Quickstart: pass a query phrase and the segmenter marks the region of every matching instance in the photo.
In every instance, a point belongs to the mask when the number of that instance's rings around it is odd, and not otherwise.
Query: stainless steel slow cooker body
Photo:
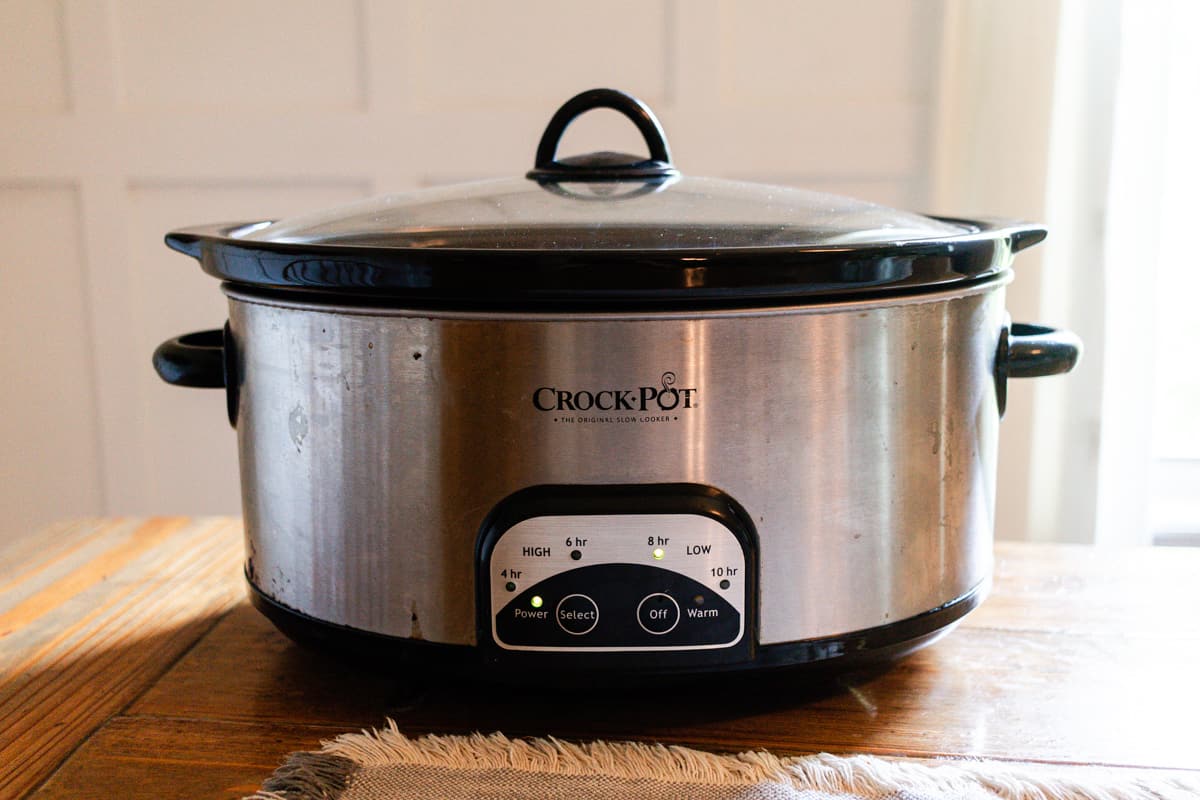
[[[688,303],[687,285],[658,303],[613,292],[549,294],[571,253],[538,274],[526,302],[434,299],[390,285],[388,264],[372,263],[359,249],[331,253],[308,241],[254,243],[243,235],[265,226],[225,226],[173,234],[169,241],[227,280],[230,320],[223,332],[194,335],[163,344],[155,365],[168,381],[227,387],[231,422],[236,424],[247,540],[246,574],[257,605],[296,639],[525,675],[530,665],[617,674],[712,671],[890,658],[935,638],[982,599],[990,576],[998,429],[1007,379],[1069,370],[1079,348],[1070,334],[1032,326],[1010,326],[1003,299],[1014,251],[1040,238],[1040,228],[972,228],[962,242],[985,245],[972,263],[986,262],[974,275],[954,260],[972,248],[864,247],[853,268],[822,272],[822,281],[787,296],[751,291],[702,292],[704,273],[690,273],[704,303]],[[635,191],[674,178],[664,140],[650,160],[604,155],[582,163],[607,180],[605,169],[634,170]],[[555,190],[553,147],[530,176]],[[831,290],[828,274],[851,275]]]

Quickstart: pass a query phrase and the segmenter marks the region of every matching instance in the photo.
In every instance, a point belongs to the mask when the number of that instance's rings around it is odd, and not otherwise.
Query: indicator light
[[[573,550],[570,554],[571,560],[579,560],[583,557],[581,551],[577,550]]]
[[[719,585],[722,590],[728,589],[731,585],[729,580],[726,579],[721,581]]]
[[[665,555],[665,550],[662,548],[655,548],[652,552],[652,557],[656,560],[662,560]]]
[[[536,595],[530,598],[530,603],[533,608],[541,608],[544,602],[541,596]]]
[[[505,589],[509,592],[515,591],[516,587],[515,582],[510,581],[505,584]]]

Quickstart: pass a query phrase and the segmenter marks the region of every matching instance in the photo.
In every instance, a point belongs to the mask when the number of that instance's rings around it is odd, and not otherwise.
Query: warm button
[[[556,620],[560,628],[572,635],[582,635],[591,631],[596,625],[598,621],[598,608],[596,604],[590,597],[580,594],[573,594],[565,597],[558,603],[555,614]]]
[[[674,599],[665,593],[655,593],[647,596],[640,602],[637,611],[637,619],[640,626],[649,633],[656,635],[667,634],[677,626],[680,616],[680,608]]]

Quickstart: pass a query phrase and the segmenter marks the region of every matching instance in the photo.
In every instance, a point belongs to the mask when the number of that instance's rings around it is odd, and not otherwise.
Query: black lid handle
[[[583,92],[568,100],[552,117],[538,145],[534,169],[527,173],[528,178],[541,181],[659,180],[677,175],[678,171],[672,164],[665,133],[652,111],[638,99],[621,91],[601,88]],[[595,108],[608,108],[620,112],[636,125],[648,146],[650,159],[642,159],[626,154],[606,152],[595,153],[558,160],[557,151],[561,138],[571,123],[580,115]]]

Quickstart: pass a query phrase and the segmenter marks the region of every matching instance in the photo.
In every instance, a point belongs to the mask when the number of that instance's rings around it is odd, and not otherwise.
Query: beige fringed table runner
[[[294,753],[250,800],[950,800],[1171,800],[1200,797],[1200,784],[1187,778],[1131,779],[1103,770],[1073,770],[1070,779],[1052,769],[989,762],[929,762],[861,756],[820,755],[782,759],[764,752],[718,755],[677,746],[600,742],[573,744],[553,739],[510,739],[502,735],[405,737],[391,721],[383,730],[344,735],[324,744],[322,751]]]

